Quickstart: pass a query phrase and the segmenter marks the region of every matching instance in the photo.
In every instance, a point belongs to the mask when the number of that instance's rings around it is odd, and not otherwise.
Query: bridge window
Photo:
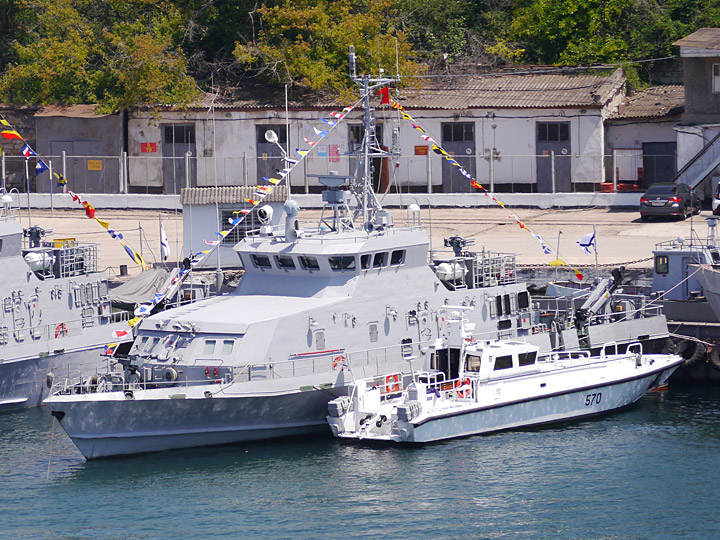
[[[496,357],[494,365],[494,370],[500,370],[512,368],[512,355],[508,355],[504,356]]]
[[[519,353],[518,358],[519,362],[519,366],[525,366],[534,364],[536,359],[537,354],[536,350],[523,353]]]
[[[234,345],[234,340],[224,340],[223,342],[223,346],[221,354],[224,355],[229,355],[232,353]]]
[[[302,255],[299,258],[300,265],[303,269],[312,271],[319,269],[319,265],[318,261],[315,257]]]
[[[256,254],[252,254],[251,256],[254,263],[257,267],[262,268],[270,268],[272,267],[270,259],[267,255]]]
[[[381,253],[377,253],[374,255],[373,264],[373,268],[379,268],[387,265],[387,255],[389,255],[385,252],[379,252]]]
[[[712,69],[712,85],[713,93],[720,93],[720,64],[713,64]]]
[[[355,270],[355,260],[354,256],[333,256],[328,258],[328,261],[332,270],[338,271],[345,270]]]
[[[216,340],[212,339],[207,339],[209,340],[205,340],[204,346],[203,355],[210,355],[214,354],[215,347],[216,343]]]
[[[468,354],[466,357],[466,362],[465,371],[474,372],[479,372],[480,368],[481,360],[481,356],[471,355]]]
[[[369,269],[370,265],[370,254],[362,254],[360,258],[361,266],[361,270],[365,270]]]
[[[391,253],[390,264],[391,265],[401,265],[404,261],[405,254],[405,250],[396,250]]]
[[[655,273],[664,275],[669,273],[669,261],[668,256],[664,255],[659,255],[655,257]]]
[[[288,255],[278,255],[275,257],[277,266],[280,268],[285,269],[296,269],[295,264],[292,257]]]

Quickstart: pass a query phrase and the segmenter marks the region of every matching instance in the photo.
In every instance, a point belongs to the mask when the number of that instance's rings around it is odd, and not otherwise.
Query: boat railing
[[[577,351],[560,351],[548,353],[545,353],[538,355],[536,362],[543,363],[573,362],[577,362],[586,363],[591,357],[590,351],[584,350],[579,350]]]
[[[446,399],[466,401],[475,399],[477,389],[478,379],[474,377],[461,376],[453,379],[449,379],[445,380],[444,377],[434,381],[429,380],[426,382],[428,394],[433,393],[438,397]]]
[[[657,303],[649,303],[649,299],[643,296],[627,295],[617,295],[613,297],[613,305],[616,309],[608,313],[599,313],[588,317],[586,324],[589,326],[610,322],[619,322],[626,320],[646,318],[659,316],[663,314],[661,305]],[[638,300],[640,303],[639,307],[637,304]]]
[[[355,243],[359,243],[366,242],[369,237],[378,236],[391,236],[402,231],[408,231],[425,230],[422,226],[417,224],[400,226],[383,227],[377,228],[371,231],[366,231],[360,228],[350,230],[358,234],[354,235],[337,235],[334,230],[329,228],[320,226],[315,222],[302,222],[298,231],[298,235],[305,242],[314,242],[320,244]],[[255,240],[263,238],[284,237],[285,231],[284,225],[274,225],[261,228],[252,229],[245,232],[245,238]]]
[[[128,312],[118,312],[101,315],[97,314],[97,306],[91,306],[93,313],[87,316],[76,319],[69,319],[56,323],[14,328],[0,325],[0,347],[29,342],[42,341],[48,343],[48,352],[39,352],[39,356],[47,356],[52,351],[57,354],[65,351],[61,347],[64,342],[55,340],[63,338],[77,336],[83,334],[83,329],[98,326],[104,322],[110,324],[128,320]],[[52,343],[56,343],[59,347],[53,349]],[[112,339],[108,334],[108,342]]]

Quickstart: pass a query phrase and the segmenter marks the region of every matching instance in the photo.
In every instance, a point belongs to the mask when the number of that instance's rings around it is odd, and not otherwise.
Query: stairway
[[[676,183],[684,183],[688,185],[692,188],[697,188],[720,164],[720,132],[678,172],[672,181]]]

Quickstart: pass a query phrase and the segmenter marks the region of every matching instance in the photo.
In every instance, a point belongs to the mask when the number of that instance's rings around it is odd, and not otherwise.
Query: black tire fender
[[[713,346],[709,351],[707,356],[707,360],[711,367],[719,371],[720,371],[720,342],[716,342]]]

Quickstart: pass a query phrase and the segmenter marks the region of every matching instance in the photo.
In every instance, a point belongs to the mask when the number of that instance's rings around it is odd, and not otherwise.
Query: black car
[[[650,186],[640,199],[640,215],[642,220],[646,221],[652,216],[673,216],[684,220],[689,214],[699,214],[701,210],[701,202],[695,190],[690,188],[687,184],[663,183],[657,183]]]

